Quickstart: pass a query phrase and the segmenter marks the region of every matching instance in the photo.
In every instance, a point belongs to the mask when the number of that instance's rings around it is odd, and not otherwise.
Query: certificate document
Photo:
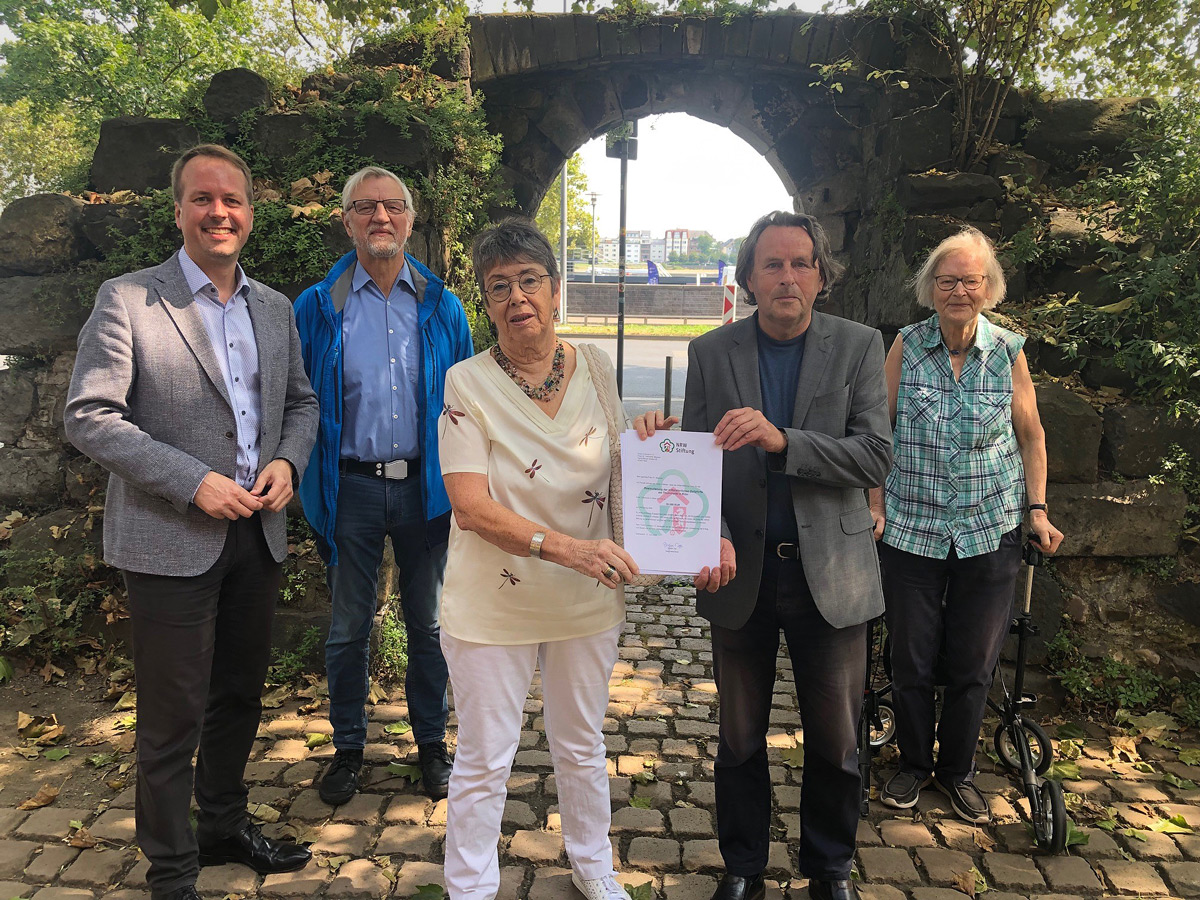
[[[625,548],[633,557],[642,572],[649,574],[695,575],[703,568],[719,565],[722,473],[722,450],[716,446],[712,433],[662,431],[643,441],[631,430],[621,434],[621,447]]]

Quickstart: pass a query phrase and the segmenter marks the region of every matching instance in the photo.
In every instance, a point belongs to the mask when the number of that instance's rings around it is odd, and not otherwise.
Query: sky
[[[792,210],[792,199],[765,158],[729,130],[682,113],[653,116],[639,121],[638,159],[629,163],[627,203],[627,230],[651,230],[653,238],[662,238],[666,230],[682,228],[707,231],[720,241],[744,236],[757,218],[775,209]],[[619,229],[620,161],[606,157],[604,137],[593,140],[580,149],[589,190],[600,194],[596,207],[598,237],[616,237]],[[535,0],[534,12],[563,12],[563,0]],[[504,0],[483,0],[471,6],[482,13],[504,11]],[[794,4],[799,10],[818,11],[822,0],[803,0]]]

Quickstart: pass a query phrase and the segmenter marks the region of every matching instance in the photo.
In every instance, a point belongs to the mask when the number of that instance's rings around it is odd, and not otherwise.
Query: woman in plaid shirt
[[[871,492],[892,647],[893,691],[901,767],[884,788],[882,803],[900,809],[915,806],[920,789],[931,783],[949,797],[956,814],[970,823],[988,822],[988,805],[973,783],[975,751],[993,671],[1008,626],[1021,555],[1021,525],[1026,516],[1042,551],[1054,553],[1064,536],[1049,520],[1045,502],[1046,444],[1023,346],[1024,338],[989,322],[981,313],[1005,298],[1005,279],[991,243],[978,229],[968,227],[937,245],[912,281],[919,303],[936,311],[930,318],[901,330],[884,363],[894,430],[894,464],[883,488]],[[945,694],[936,734],[939,750],[935,761],[935,662],[943,645]]]

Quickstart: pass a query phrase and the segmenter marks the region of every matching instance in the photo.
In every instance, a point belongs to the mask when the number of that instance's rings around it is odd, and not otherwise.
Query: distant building
[[[715,240],[709,232],[701,230],[702,231],[692,231],[688,233],[687,245],[689,249],[685,252],[692,253],[700,253],[699,240],[702,236],[706,237],[715,244]]]
[[[597,255],[600,262],[609,265],[619,265],[619,238],[604,238],[598,243]],[[641,243],[629,241],[627,231],[626,258],[627,265],[631,265],[642,261],[641,248]]]
[[[658,263],[665,263],[667,259],[666,243],[664,239],[658,239],[643,242],[642,247],[642,260],[648,259]]]
[[[690,232],[686,229],[676,229],[666,231],[664,240],[665,242],[665,252],[668,257],[673,253],[677,253],[681,255],[686,255],[690,252],[689,248],[690,240]]]

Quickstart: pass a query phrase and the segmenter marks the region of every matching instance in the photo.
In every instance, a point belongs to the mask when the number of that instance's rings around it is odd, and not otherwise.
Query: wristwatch
[[[542,545],[546,537],[546,533],[542,531],[536,531],[532,537],[529,546],[529,552],[531,557],[540,559],[542,554]]]

